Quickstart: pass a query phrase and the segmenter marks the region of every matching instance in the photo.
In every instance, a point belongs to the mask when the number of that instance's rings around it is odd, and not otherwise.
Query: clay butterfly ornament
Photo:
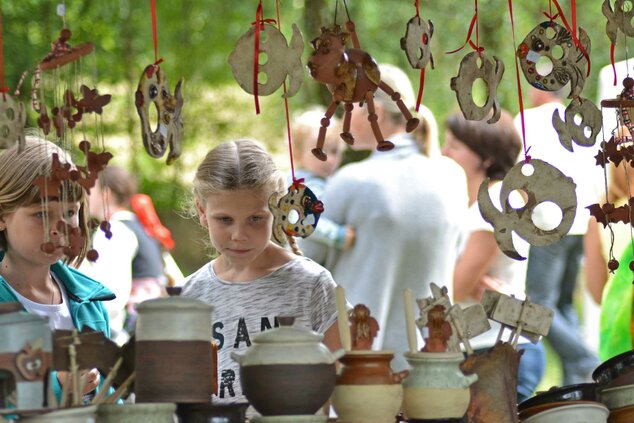
[[[174,95],[170,94],[169,85],[166,77],[159,65],[151,64],[146,67],[141,76],[135,95],[135,105],[141,121],[141,129],[144,148],[151,157],[162,158],[169,147],[169,153],[166,161],[168,165],[174,162],[181,154],[180,144],[182,135],[183,125],[181,114],[184,102],[181,91],[183,79],[179,80],[174,89]],[[152,130],[149,116],[151,104],[156,106],[158,118],[156,129]]]
[[[311,235],[317,225],[320,216],[324,209],[323,204],[309,188],[300,182],[297,182],[289,187],[288,192],[277,201],[274,194],[269,198],[269,207],[274,217],[273,228],[273,235],[276,241],[281,244],[285,243],[287,238],[291,236],[305,238]]]
[[[289,82],[287,92],[282,96],[287,98],[296,94],[303,83],[304,70],[301,61],[301,57],[304,47],[303,37],[297,25],[292,24],[293,34],[289,45],[285,37],[274,25],[264,23],[260,26],[258,45],[259,54],[265,53],[267,58],[266,63],[258,63],[258,75],[266,74],[266,82],[257,82],[257,94],[267,96],[279,89],[288,76]],[[251,94],[255,94],[254,85],[254,53],[256,38],[256,29],[253,25],[237,42],[228,59],[234,77],[243,90]]]
[[[571,84],[569,98],[578,97],[583,88],[586,80],[589,65],[588,56],[590,54],[591,42],[587,34],[583,29],[579,27],[579,39],[581,46],[576,46],[572,34],[565,27],[550,21],[541,23],[530,32],[518,47],[517,52],[523,74],[531,85],[541,90],[550,91],[556,91],[564,87],[569,81]],[[542,57],[546,57],[552,64],[552,69],[547,75],[542,75],[538,72],[537,65]]]
[[[489,181],[488,177],[480,186],[478,196],[479,209],[484,220],[492,224],[494,228],[494,237],[503,253],[516,260],[525,260],[514,247],[512,236],[513,230],[531,245],[540,246],[548,245],[558,241],[569,231],[574,219],[577,207],[576,184],[559,170],[546,162],[536,159],[531,159],[529,163],[520,162],[513,167],[503,179],[500,194],[500,202],[502,211],[495,207],[489,195]],[[535,208],[543,203],[552,203],[560,208],[562,215],[560,223],[555,227],[548,230],[538,227],[533,220]],[[527,196],[525,205],[518,208],[511,206],[509,199],[511,193],[518,190],[523,191]]]

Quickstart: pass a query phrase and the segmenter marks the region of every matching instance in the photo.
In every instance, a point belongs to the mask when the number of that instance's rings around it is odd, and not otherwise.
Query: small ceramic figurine
[[[428,331],[428,335],[425,339],[426,344],[421,351],[426,352],[443,352],[447,351],[447,347],[448,341],[452,334],[451,324],[445,319],[445,308],[441,305],[435,305],[428,313],[428,321],[427,325]]]
[[[352,350],[370,350],[374,340],[379,330],[378,322],[374,318],[370,316],[370,311],[368,307],[362,304],[356,304],[349,318],[351,325]]]
[[[340,26],[336,25],[332,28],[322,28],[320,36],[312,41],[314,51],[309,59],[308,66],[311,76],[317,81],[325,84],[332,93],[332,101],[322,119],[316,147],[311,151],[320,160],[325,161],[327,157],[323,149],[327,128],[333,115],[341,102],[345,103],[344,123],[341,138],[348,144],[354,144],[354,137],[349,131],[353,103],[367,103],[368,111],[368,119],[377,142],[377,150],[382,151],[392,150],[394,143],[384,139],[377,121],[374,105],[374,93],[380,88],[392,98],[407,121],[406,128],[407,132],[412,132],[419,125],[419,120],[413,117],[401,99],[401,96],[381,80],[379,68],[373,57],[360,48],[360,44],[355,31],[354,23],[350,21],[346,23],[347,32],[342,31]],[[353,48],[346,48],[347,39],[352,38]]]

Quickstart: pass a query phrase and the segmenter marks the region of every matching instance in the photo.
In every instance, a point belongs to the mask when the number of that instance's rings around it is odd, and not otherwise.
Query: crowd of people
[[[547,341],[562,361],[564,385],[589,381],[591,371],[599,364],[598,354],[583,342],[573,301],[582,261],[597,259],[597,226],[584,206],[600,200],[600,192],[585,153],[565,153],[550,122],[554,109],[564,110],[558,95],[534,90],[533,107],[525,111],[523,122],[503,111],[497,123],[466,120],[460,112],[451,114],[444,123],[445,138],[441,149],[436,120],[429,109],[421,105],[419,127],[408,134],[405,119],[392,97],[380,91],[376,92],[373,115],[385,138],[395,145],[390,151],[378,152],[365,105],[354,105],[350,131],[354,136],[353,150],[373,150],[368,158],[339,167],[344,144],[338,137],[343,123],[333,116],[324,146],[328,159],[322,162],[310,154],[325,110],[311,107],[293,118],[294,157],[297,168],[291,178],[280,171],[265,148],[257,140],[241,139],[220,143],[205,156],[195,172],[190,207],[192,217],[207,231],[213,258],[184,279],[182,295],[207,302],[214,306],[213,336],[218,348],[219,400],[224,403],[244,401],[238,379],[238,365],[229,357],[251,345],[251,336],[276,325],[276,315],[294,315],[297,323],[324,335],[324,342],[332,351],[341,347],[336,318],[335,286],[343,286],[350,304],[366,304],[380,328],[372,348],[396,351],[393,367],[397,372],[407,367],[401,353],[408,349],[402,292],[410,288],[417,299],[431,296],[431,284],[443,285],[454,302],[466,306],[480,301],[485,290],[492,290],[547,306],[555,312]],[[50,153],[57,150],[68,164],[70,160],[50,142],[29,137],[26,154],[11,150],[0,150],[0,302],[19,301],[28,312],[48,317],[52,329],[90,328],[101,330],[122,345],[134,333],[135,307],[140,301],[166,295],[165,247],[132,209],[131,200],[138,193],[135,178],[122,167],[107,166],[89,193],[72,179],[61,184],[61,193],[42,200],[35,181],[41,168],[50,168]],[[514,236],[514,247],[527,261],[513,260],[498,249],[492,226],[483,219],[476,203],[480,186],[488,180],[488,195],[499,209],[504,176],[522,157],[522,124],[533,157],[546,159],[575,180],[579,204],[572,230],[560,242],[544,247],[529,246],[526,241]],[[326,206],[314,233],[306,239],[290,239],[293,249],[272,239],[273,215],[268,207],[286,193],[294,178],[309,187]],[[546,361],[543,343],[520,338],[519,348],[523,350],[518,377],[518,402],[533,395],[544,373]],[[407,108],[414,109],[414,91],[406,74],[393,65],[380,65],[381,79],[397,91]],[[63,244],[69,233],[57,221],[81,230],[85,241],[80,253],[68,260],[63,249],[44,249],[39,246],[50,242]],[[500,328],[494,326],[471,342],[477,353],[494,346]],[[102,378],[94,368],[84,393],[94,391]],[[599,302],[607,274],[598,275],[594,297]],[[108,224],[92,232],[87,228],[89,217]],[[90,247],[99,252],[97,261],[83,260]],[[552,220],[552,210],[544,210],[534,219]],[[57,389],[66,382],[64,374],[54,377]],[[631,337],[624,341],[631,349]]]

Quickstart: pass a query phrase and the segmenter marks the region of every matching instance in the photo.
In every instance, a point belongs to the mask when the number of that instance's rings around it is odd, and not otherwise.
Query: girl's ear
[[[6,223],[5,219],[3,215],[0,215],[0,231],[4,231],[6,228]]]
[[[205,209],[199,199],[195,199],[195,206],[198,213],[199,219],[200,224],[204,227],[208,227],[208,223],[207,218],[205,213]]]

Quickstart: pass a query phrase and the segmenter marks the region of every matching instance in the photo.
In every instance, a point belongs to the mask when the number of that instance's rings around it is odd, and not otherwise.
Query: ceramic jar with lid
[[[278,318],[281,327],[268,330],[254,337],[252,345],[242,354],[232,353],[232,358],[239,363],[241,387],[244,394],[254,408],[264,416],[287,415],[311,415],[316,413],[329,398],[335,386],[336,377],[335,362],[343,354],[343,350],[333,353],[322,343],[323,335],[302,327],[292,325],[294,318]]]
[[[135,363],[136,371],[135,390],[137,402],[165,402],[186,403],[209,402],[213,391],[214,366],[211,341],[212,337],[212,306],[197,299],[181,297],[169,297],[150,300],[139,304],[136,328]]]
[[[418,352],[404,354],[411,367],[409,376],[403,380],[404,393],[403,410],[409,419],[456,419],[464,416],[468,408],[470,400],[470,385],[477,381],[478,375],[464,375],[459,366],[464,359],[463,353],[457,352],[447,352],[437,353]]]
[[[393,423],[401,407],[403,396],[402,380],[408,372],[394,373],[389,365],[394,355],[392,351],[357,350],[348,352],[339,359],[342,366],[338,375],[335,389],[332,398],[332,404],[338,416],[338,421],[345,423]]]

